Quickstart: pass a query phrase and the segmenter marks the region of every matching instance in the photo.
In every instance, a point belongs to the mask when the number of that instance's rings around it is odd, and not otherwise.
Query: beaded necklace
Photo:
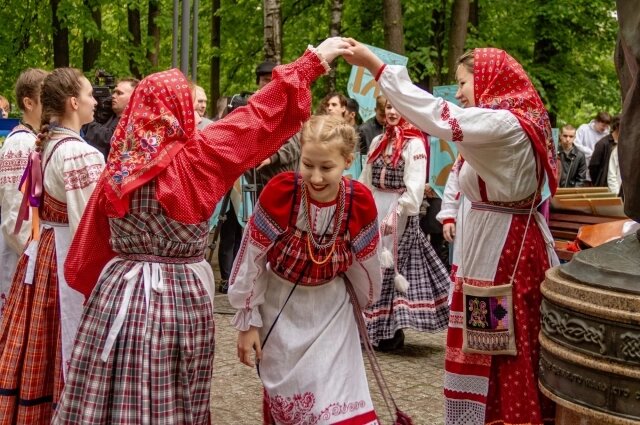
[[[338,204],[337,208],[338,214],[334,213],[334,225],[333,232],[329,241],[323,244],[317,241],[313,235],[313,230],[311,224],[310,210],[306,186],[304,183],[301,189],[301,204],[307,236],[307,247],[311,261],[318,265],[322,265],[326,263],[331,259],[335,249],[335,245],[339,231],[339,227],[342,222],[344,216],[346,192],[344,182],[341,180],[338,195]],[[314,257],[312,245],[317,251],[331,247],[330,251],[323,260],[319,260]]]
[[[59,125],[55,124],[51,124],[50,131],[60,133],[66,134],[77,138],[81,138],[79,133],[76,131],[72,129]]]
[[[24,121],[25,120],[20,120],[20,124],[26,128],[35,135],[37,135],[37,133],[33,127],[29,124]]]

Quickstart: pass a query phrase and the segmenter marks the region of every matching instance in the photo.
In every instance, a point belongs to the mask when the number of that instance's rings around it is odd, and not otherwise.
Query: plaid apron
[[[210,423],[210,391],[214,350],[213,304],[211,296],[213,276],[207,265],[208,274],[201,272],[208,227],[206,221],[195,225],[181,223],[164,216],[155,196],[155,185],[153,181],[135,191],[129,212],[125,217],[110,220],[112,249],[121,254],[106,265],[95,289],[87,302],[75,343],[64,393],[52,424],[143,424],[158,423],[195,425]]]

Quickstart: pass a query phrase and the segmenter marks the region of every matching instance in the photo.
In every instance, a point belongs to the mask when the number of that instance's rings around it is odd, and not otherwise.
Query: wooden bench
[[[575,241],[579,231],[582,226],[603,223],[620,220],[620,217],[613,217],[582,214],[573,211],[559,210],[555,210],[550,213],[549,227],[555,242],[555,250],[561,260],[568,261],[573,257],[574,252],[567,250],[567,244]]]

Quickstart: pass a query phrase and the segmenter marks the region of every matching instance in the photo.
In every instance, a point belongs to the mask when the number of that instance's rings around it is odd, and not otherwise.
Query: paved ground
[[[385,377],[401,409],[411,415],[416,425],[443,424],[443,404],[442,389],[444,358],[444,334],[427,334],[410,331],[405,332],[405,348],[393,354],[377,353]],[[215,301],[216,339],[216,350],[212,391],[212,406],[213,424],[218,425],[229,425],[234,424],[249,425],[262,423],[262,387],[254,369],[244,366],[237,360],[235,348],[236,333],[229,323],[233,313],[225,295],[218,294]],[[385,425],[392,423],[369,370],[367,366],[370,387],[375,407]]]

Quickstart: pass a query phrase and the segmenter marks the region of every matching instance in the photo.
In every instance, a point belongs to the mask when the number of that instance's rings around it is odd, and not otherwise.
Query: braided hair
[[[44,79],[40,95],[40,100],[42,104],[42,115],[40,132],[37,137],[35,150],[40,153],[50,138],[50,131],[52,119],[62,117],[66,112],[66,102],[69,97],[79,97],[84,76],[79,69],[63,67],[55,69],[48,75]]]

